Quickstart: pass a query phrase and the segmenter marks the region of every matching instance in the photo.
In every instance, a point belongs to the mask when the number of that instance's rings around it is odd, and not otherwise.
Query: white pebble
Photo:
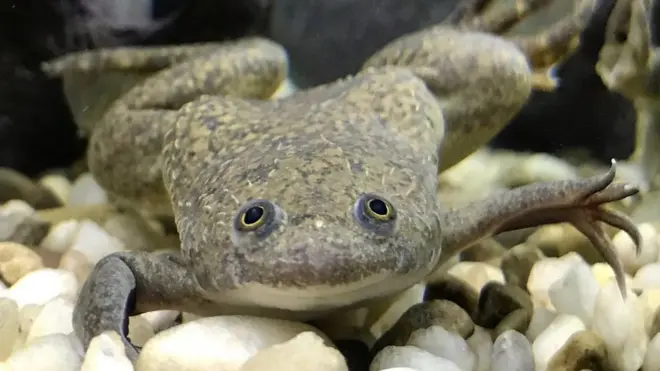
[[[655,371],[660,370],[660,333],[657,333],[649,343],[642,368],[642,371]]]
[[[406,345],[415,346],[434,355],[448,360],[454,362],[462,371],[472,371],[476,362],[475,357],[467,343],[462,337],[455,333],[450,332],[439,326],[433,326],[426,328],[417,330],[412,333]]]
[[[73,331],[72,324],[72,318],[74,305],[72,301],[64,298],[58,297],[45,304],[32,324],[28,335],[26,339],[26,344],[37,338],[48,335],[57,333],[68,334]]]
[[[531,345],[524,335],[514,330],[507,330],[498,336],[493,345],[492,360],[491,371],[529,371],[534,370],[534,359]]]
[[[29,304],[33,304],[42,305],[56,297],[61,297],[69,299],[73,301],[76,297],[78,287],[78,283],[73,273],[64,270],[46,268],[31,272],[24,276],[2,295],[12,298],[18,304],[19,308]]]
[[[658,255],[660,251],[660,239],[654,226],[648,223],[644,223],[637,226],[642,238],[639,255],[637,254],[636,247],[629,235],[624,231],[620,231],[613,237],[612,241],[617,253],[620,258],[627,273],[633,274],[641,267],[647,264],[658,261]]]
[[[170,310],[159,310],[157,311],[147,312],[139,315],[147,321],[150,325],[153,330],[157,333],[170,327],[176,320],[179,315],[180,311]]]
[[[466,340],[476,358],[476,363],[473,371],[490,371],[491,359],[493,343],[490,334],[483,328],[479,326],[475,326],[474,333]]]
[[[107,197],[106,193],[99,184],[98,184],[90,173],[85,173],[78,177],[73,183],[70,190],[67,204],[71,206],[103,204],[107,202]]]
[[[26,347],[15,352],[7,359],[6,364],[13,371],[50,371],[54,370],[61,371],[79,371],[81,366],[83,350],[80,343],[72,336],[61,334],[54,334],[39,338]]]
[[[167,329],[147,341],[136,363],[136,371],[199,370],[219,369],[228,371],[240,369],[241,365],[260,350],[270,346],[284,342],[305,331],[319,331],[311,326],[296,322],[248,316],[220,316],[203,318]],[[320,337],[325,337],[319,332]]]
[[[450,268],[448,273],[466,282],[467,283],[478,292],[479,292],[486,283],[493,281],[505,283],[505,279],[502,271],[498,268],[483,262],[472,262],[462,261]]]
[[[532,318],[525,334],[528,339],[532,342],[550,325],[559,314],[555,311],[544,307],[536,307],[532,316]]]
[[[71,247],[73,240],[77,234],[79,229],[79,222],[76,220],[68,220],[55,224],[49,231],[45,238],[40,242],[40,248],[42,248],[62,255],[65,252]]]
[[[660,263],[654,263],[643,266],[637,271],[632,282],[632,288],[641,290],[654,289],[660,289]]]
[[[578,316],[586,326],[590,326],[595,300],[600,288],[598,283],[593,276],[589,265],[584,260],[571,265],[564,275],[549,286],[549,296],[552,304],[559,313],[570,314]]]
[[[5,298],[0,298],[0,361],[5,360],[12,352],[15,343],[19,335],[19,321],[18,306],[13,300]]]
[[[285,342],[271,346],[260,351],[244,363],[240,371],[314,371],[320,370],[327,371],[348,371],[348,367],[346,361],[341,353],[336,349],[325,344],[323,339],[313,332],[304,332]]]
[[[530,272],[527,284],[528,291],[532,296],[533,301],[538,304],[552,309],[552,306],[549,295],[549,289],[551,285],[565,275],[566,273],[573,265],[583,263],[584,259],[578,254],[573,251],[559,258],[550,258],[540,260],[534,264]]]
[[[577,316],[565,314],[560,314],[536,339],[532,345],[533,352],[537,370],[545,370],[549,362],[553,356],[567,341],[572,335],[580,331],[585,330],[585,326]]]
[[[641,311],[635,295],[629,292],[625,301],[621,296],[619,288],[614,281],[601,288],[596,300],[592,330],[599,335],[605,342],[611,362],[621,371],[634,371],[639,369],[642,365],[648,341],[644,324],[644,315]]]
[[[133,371],[134,368],[131,362],[126,356],[124,346],[117,332],[107,331],[93,338],[90,343],[82,364],[81,371]]]
[[[406,346],[387,346],[376,355],[370,366],[369,370],[372,371],[396,367],[409,367],[418,371],[435,371],[439,370],[446,371],[463,371],[456,364],[450,361],[434,355],[426,351],[413,346],[408,345]]]
[[[48,189],[64,204],[68,199],[71,188],[71,184],[65,176],[58,174],[49,174],[42,177],[38,182],[43,186]]]
[[[82,220],[79,225],[79,229],[77,234],[74,238],[71,246],[71,250],[78,251],[85,255],[89,263],[95,264],[104,257],[115,252],[125,250],[124,244],[117,238],[111,235],[93,221],[87,220]]]

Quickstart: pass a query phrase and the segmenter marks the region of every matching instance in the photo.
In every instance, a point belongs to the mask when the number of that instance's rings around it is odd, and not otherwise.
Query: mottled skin
[[[143,208],[159,212],[171,207],[181,239],[181,251],[156,253],[124,252],[108,255],[97,264],[82,288],[74,313],[74,330],[86,346],[92,337],[105,330],[115,330],[123,336],[129,357],[136,359],[138,352],[126,337],[128,315],[166,308],[201,314],[253,314],[309,321],[348,308],[365,307],[390,298],[429,276],[444,260],[482,239],[502,231],[548,223],[570,222],[586,234],[615,270],[624,290],[621,265],[597,220],[620,227],[639,242],[639,233],[626,217],[603,209],[600,205],[635,194],[638,190],[628,184],[612,184],[615,171],[588,179],[537,184],[512,190],[455,210],[443,210],[437,199],[437,174],[469,154],[505,124],[526,100],[533,82],[527,56],[516,45],[492,34],[438,27],[401,38],[377,53],[358,75],[276,100],[264,100],[278,87],[286,69],[285,53],[276,45],[257,38],[209,50],[207,46],[154,49],[103,50],[73,55],[46,66],[50,72],[62,74],[154,66],[168,67],[144,80],[114,102],[94,129],[88,155],[92,173],[107,190]],[[238,220],[257,201],[267,210],[264,224],[252,231],[241,230]],[[389,216],[382,219],[359,210],[367,194],[389,205]],[[604,24],[614,1],[604,0],[593,18]]]

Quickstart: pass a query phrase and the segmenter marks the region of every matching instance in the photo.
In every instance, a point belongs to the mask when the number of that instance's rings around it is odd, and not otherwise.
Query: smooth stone
[[[148,312],[138,315],[145,319],[150,325],[153,330],[157,333],[171,327],[175,322],[180,313],[179,311],[171,310],[159,310],[157,311]]]
[[[525,336],[519,332],[512,330],[508,330],[499,335],[496,339],[493,345],[491,361],[491,371],[529,371],[534,370],[535,366],[533,353],[531,345]]]
[[[596,263],[591,266],[592,274],[601,287],[601,288],[612,281],[616,280],[615,274],[612,268],[609,264],[605,263]],[[629,274],[625,274],[626,287],[633,287],[632,278]]]
[[[130,360],[126,356],[124,346],[119,335],[115,332],[111,331],[106,331],[92,339],[83,360],[80,371],[133,371],[134,367]]]
[[[39,184],[50,191],[57,199],[62,205],[65,204],[71,189],[71,184],[69,180],[64,176],[60,174],[47,174],[39,179],[38,182]]]
[[[474,313],[477,308],[479,300],[479,291],[475,290],[471,285],[462,279],[449,274],[444,274],[432,282],[427,284],[422,301],[441,300],[446,300],[455,303],[468,313]]]
[[[323,339],[313,332],[302,332],[291,339],[282,343],[271,346],[261,350],[243,364],[239,371],[262,371],[266,370],[279,371],[291,370],[292,371],[314,371],[318,370],[331,371],[348,371],[347,363],[341,353],[337,350],[326,345]]]
[[[531,320],[527,330],[525,334],[528,339],[533,342],[537,338],[555,319],[559,314],[554,310],[549,309],[544,307],[538,307],[534,309],[534,313]]]
[[[638,302],[636,295],[629,291],[624,302],[616,282],[610,282],[601,289],[596,300],[596,304],[594,308],[593,331],[600,335],[607,347],[609,360],[615,369],[622,371],[636,371],[642,366],[649,339],[646,333],[642,303]]]
[[[536,367],[540,370],[545,370],[553,356],[559,351],[572,335],[586,329],[579,317],[572,315],[564,314],[560,314],[535,340],[532,345]]]
[[[399,319],[373,346],[371,351],[374,355],[389,345],[402,346],[406,344],[412,333],[419,329],[422,329],[437,325],[441,326],[448,331],[459,334],[463,339],[471,336],[474,330],[474,324],[468,313],[455,303],[445,300],[433,300],[414,305],[407,310]]]
[[[651,263],[641,267],[636,273],[632,281],[632,288],[637,290],[660,289],[660,263]]]
[[[126,250],[124,244],[117,238],[111,235],[94,222],[87,220],[80,221],[78,232],[74,238],[71,245],[70,250],[82,252],[91,264],[95,264],[104,257],[115,252]]]
[[[29,273],[23,277],[4,293],[0,293],[1,296],[5,296],[14,300],[18,304],[19,308],[29,304],[33,304],[42,305],[57,297],[62,297],[74,301],[77,295],[78,283],[74,275],[70,272],[58,269],[43,268]]]
[[[106,193],[103,189],[94,179],[91,173],[86,173],[79,176],[72,184],[69,194],[67,205],[74,206],[100,204],[105,204],[108,200]]]
[[[143,317],[138,315],[139,316],[133,316],[129,318],[129,336],[133,344],[140,347],[144,346],[148,340],[155,336],[155,332],[153,328],[149,322]]]
[[[22,200],[13,200],[6,203],[0,207],[0,241],[10,241],[29,246],[38,246],[48,232],[50,227],[50,223],[41,219],[33,208]]]
[[[52,208],[61,206],[62,202],[55,196],[51,190],[36,182],[32,179],[13,169],[0,167],[0,204],[12,200],[22,200],[29,204],[36,209]]]
[[[43,262],[40,256],[28,247],[19,243],[11,242],[0,242],[0,277],[11,286],[24,276],[29,273],[37,270],[43,268]]]
[[[468,261],[473,262],[483,262],[490,263],[500,258],[507,250],[498,242],[492,238],[486,238],[460,253],[460,260],[464,262]]]
[[[586,330],[574,333],[549,361],[547,371],[579,371],[584,369],[608,371],[609,370],[614,371],[608,363],[607,358],[607,350],[602,338],[592,331]]]
[[[59,297],[48,302],[42,307],[31,326],[25,342],[28,343],[40,337],[58,333],[65,334],[73,333],[72,320],[74,305],[73,301]]]
[[[617,254],[621,260],[627,273],[633,275],[640,268],[648,264],[658,261],[658,255],[660,251],[660,238],[654,226],[648,223],[636,225],[642,238],[641,241],[640,250],[637,254],[637,248],[629,235],[623,231],[620,231],[611,239]]]
[[[325,339],[324,335],[311,326],[297,322],[249,316],[218,316],[203,318],[173,327],[159,333],[146,342],[136,362],[136,371],[175,371],[199,371],[212,369],[231,370],[239,370],[242,365],[259,351],[273,345],[287,341],[299,334],[306,331],[315,332]],[[332,343],[326,339],[327,343]]]
[[[648,345],[643,364],[642,371],[655,371],[660,370],[660,334],[656,334],[651,340]]]
[[[494,330],[495,337],[508,330],[515,330],[520,332],[524,332],[530,324],[533,313],[533,304],[529,295],[526,291],[516,286],[503,284],[496,282],[490,282],[483,287],[480,293],[477,307],[475,311],[472,315],[473,320],[477,325]]]
[[[540,260],[533,265],[527,284],[527,290],[533,297],[534,302],[548,308],[552,308],[551,301],[549,295],[549,289],[551,285],[565,275],[572,265],[583,263],[584,259],[576,253],[572,252],[558,258],[549,258]]]
[[[474,290],[479,291],[489,282],[494,281],[504,283],[505,281],[503,273],[499,268],[483,262],[460,262],[448,270],[448,273],[456,277],[461,279],[470,285]]]
[[[491,371],[491,359],[493,344],[490,333],[481,327],[476,325],[473,335],[466,340],[476,358],[474,371]]]
[[[515,246],[504,253],[501,260],[500,267],[504,275],[506,283],[523,288],[526,288],[530,273],[534,264],[545,257],[539,249],[533,246],[523,243]]]
[[[462,371],[472,371],[476,361],[475,357],[467,343],[462,337],[457,334],[449,332],[440,326],[432,326],[425,329],[419,329],[412,333],[406,345],[410,345],[415,346],[434,355],[448,360],[454,362]]]
[[[13,371],[50,371],[54,370],[61,371],[79,371],[82,363],[82,357],[83,351],[80,342],[72,336],[61,334],[52,334],[37,339],[26,347],[18,350],[11,355],[6,361],[6,365]]]
[[[418,283],[397,296],[384,308],[374,307],[370,307],[365,318],[365,323],[363,327],[370,327],[370,331],[377,339],[381,336],[396,323],[396,322],[410,307],[423,301],[425,294],[428,290],[428,286],[423,283]]]
[[[77,220],[66,220],[53,225],[49,232],[41,242],[39,248],[47,250],[59,254],[64,254],[71,246],[79,230],[80,224]]]
[[[73,273],[76,278],[78,282],[85,282],[92,270],[94,265],[88,260],[87,256],[79,251],[75,250],[70,250],[60,257],[58,268],[59,269],[67,271]]]
[[[369,368],[369,371],[376,371],[389,368],[398,367],[408,367],[418,371],[463,371],[461,368],[451,361],[436,356],[426,351],[413,346],[387,346],[376,355]]]
[[[18,305],[13,300],[6,298],[0,298],[0,362],[3,361],[9,357],[13,351],[14,345],[19,336],[19,318]]]
[[[590,266],[586,262],[582,261],[569,267],[565,274],[553,283],[549,288],[549,296],[552,304],[559,313],[570,314],[578,316],[586,326],[590,325],[593,316],[594,304],[600,288],[599,284],[592,275]]]

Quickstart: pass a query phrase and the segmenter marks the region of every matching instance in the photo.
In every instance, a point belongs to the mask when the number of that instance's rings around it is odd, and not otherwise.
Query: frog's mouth
[[[383,273],[373,275],[359,281],[338,285],[311,285],[307,287],[274,287],[256,283],[248,283],[225,294],[225,299],[237,305],[246,306],[255,306],[279,310],[301,312],[325,312],[345,308],[351,308],[365,306],[370,302],[376,299],[393,296],[422,281],[423,277],[394,275],[390,273]]]

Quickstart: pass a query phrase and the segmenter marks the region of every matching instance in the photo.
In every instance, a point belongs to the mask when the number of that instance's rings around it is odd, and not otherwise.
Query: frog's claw
[[[566,222],[571,224],[586,236],[614,271],[617,282],[624,298],[626,297],[625,274],[622,264],[615,252],[611,239],[597,222],[601,222],[623,230],[629,235],[639,250],[641,239],[638,229],[630,219],[623,214],[603,208],[603,204],[620,200],[638,193],[638,188],[626,183],[612,183],[615,176],[616,166],[613,160],[612,165],[608,173],[584,179],[538,183],[516,188],[481,201],[472,203],[446,214],[444,231],[450,231],[444,235],[443,256],[456,254],[482,239],[502,232],[536,226]]]

